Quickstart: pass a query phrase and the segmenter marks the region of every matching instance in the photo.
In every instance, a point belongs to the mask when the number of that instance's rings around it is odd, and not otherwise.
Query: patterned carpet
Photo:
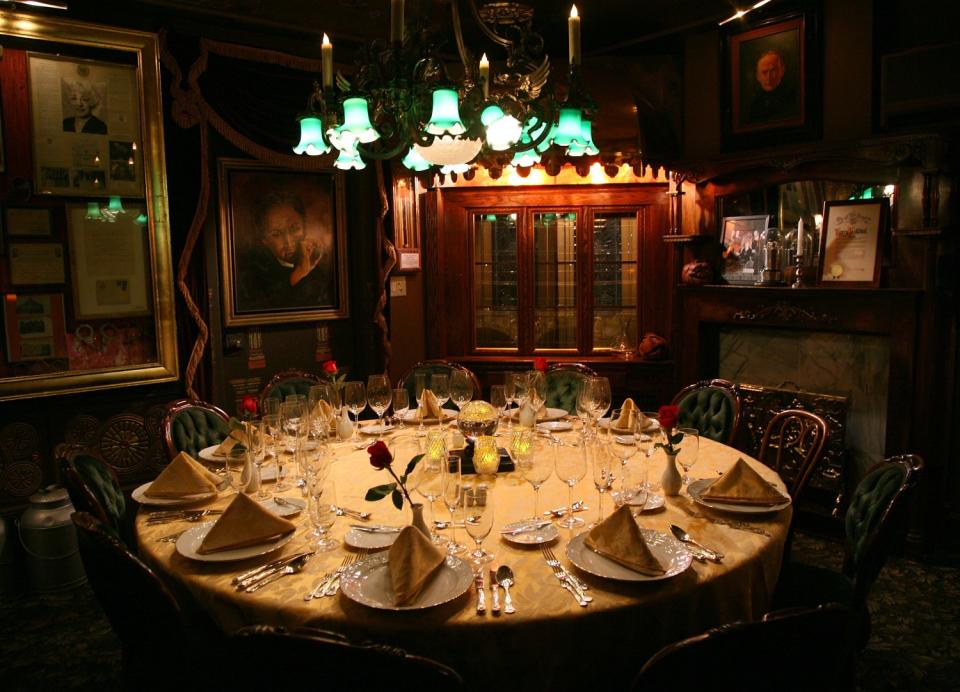
[[[871,640],[858,665],[859,688],[864,691],[901,690],[947,691],[957,689],[960,678],[960,568],[955,560],[951,566],[917,562],[900,557],[889,560],[872,592],[873,631]],[[0,690],[83,689],[106,691],[119,689],[120,647],[88,585],[70,592],[40,597],[26,596],[0,604]],[[794,545],[794,559],[833,568],[838,568],[843,554],[841,544],[798,533]]]

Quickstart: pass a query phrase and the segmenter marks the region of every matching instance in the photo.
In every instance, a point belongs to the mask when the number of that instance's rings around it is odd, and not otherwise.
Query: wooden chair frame
[[[269,392],[277,385],[281,382],[287,379],[305,379],[313,381],[316,385],[327,381],[315,373],[295,368],[290,368],[275,373],[260,391],[258,398],[258,411],[262,412],[265,400]]]
[[[788,490],[794,504],[808,483],[816,466],[822,458],[829,431],[829,427],[825,419],[816,414],[801,409],[787,409],[776,414],[769,422],[762,438],[758,459],[780,473],[782,467],[790,450],[796,450],[801,457],[796,476]],[[769,457],[771,451],[775,452],[772,463]]]
[[[480,382],[475,373],[467,367],[455,362],[442,359],[429,359],[427,360],[419,361],[410,367],[396,382],[395,388],[404,388],[408,377],[417,370],[424,367],[439,366],[445,366],[453,370],[462,371],[469,374],[474,391],[474,398],[482,398],[483,394]]]
[[[162,420],[162,431],[164,444],[168,459],[172,461],[178,452],[174,445],[172,434],[172,423],[177,414],[188,408],[200,408],[212,412],[228,423],[230,417],[224,410],[210,403],[198,400],[180,399],[171,402],[166,406]]]

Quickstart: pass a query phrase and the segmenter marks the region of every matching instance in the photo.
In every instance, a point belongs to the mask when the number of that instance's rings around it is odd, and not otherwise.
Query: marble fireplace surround
[[[869,465],[884,457],[909,451],[913,430],[917,383],[913,366],[918,334],[920,292],[909,290],[880,290],[820,288],[765,288],[746,286],[683,287],[680,292],[680,346],[677,350],[681,383],[717,376],[732,380],[776,387],[787,381],[802,385],[805,390],[851,397],[846,442],[852,464],[848,471],[854,484]]]

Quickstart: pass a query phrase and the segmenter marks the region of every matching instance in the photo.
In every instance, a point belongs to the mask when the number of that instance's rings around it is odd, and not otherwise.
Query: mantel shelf
[[[664,243],[689,243],[702,242],[708,240],[713,239],[713,236],[702,235],[698,234],[670,234],[661,236]]]

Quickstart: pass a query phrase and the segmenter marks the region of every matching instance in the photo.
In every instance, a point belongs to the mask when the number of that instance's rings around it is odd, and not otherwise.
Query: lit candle
[[[391,41],[402,43],[404,38],[404,0],[391,0],[391,30],[390,35]]]
[[[798,258],[803,256],[804,252],[804,222],[802,218],[798,222],[796,238],[796,255]]]
[[[479,64],[479,77],[483,88],[484,100],[489,99],[489,86],[490,66],[486,54],[484,53],[481,58]]]
[[[322,67],[322,83],[324,90],[333,86],[333,75],[332,46],[327,35],[323,34],[321,49]]]
[[[581,61],[580,28],[580,20],[576,6],[573,4],[568,21],[569,55],[569,60],[571,65],[579,65]]]

